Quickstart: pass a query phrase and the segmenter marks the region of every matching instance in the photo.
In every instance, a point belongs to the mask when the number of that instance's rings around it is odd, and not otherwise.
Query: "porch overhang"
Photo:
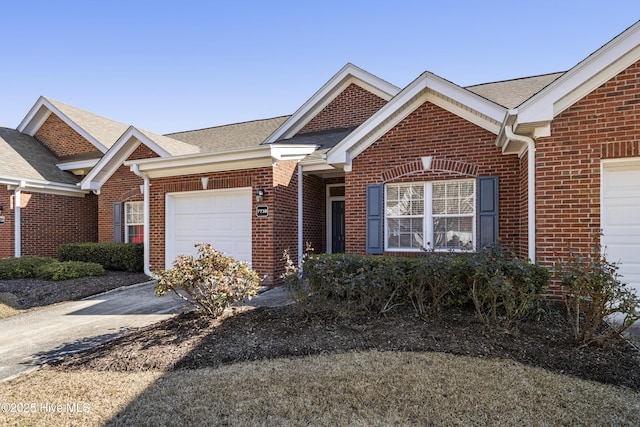
[[[169,177],[173,176],[247,169],[272,166],[274,162],[281,161],[300,160],[315,151],[316,146],[310,145],[271,144],[243,149],[223,152],[178,156],[166,158],[159,158],[125,161],[124,165],[133,168],[133,165],[137,165],[139,171],[151,178]]]

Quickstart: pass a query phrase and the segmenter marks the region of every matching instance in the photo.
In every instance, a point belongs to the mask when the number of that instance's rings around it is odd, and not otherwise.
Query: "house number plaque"
[[[269,207],[265,205],[261,205],[256,207],[256,217],[268,217],[269,215]]]

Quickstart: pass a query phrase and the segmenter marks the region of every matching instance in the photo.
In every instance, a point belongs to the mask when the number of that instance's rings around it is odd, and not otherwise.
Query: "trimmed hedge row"
[[[59,247],[58,256],[61,261],[73,261],[94,262],[102,265],[105,269],[112,270],[119,270],[131,272],[143,272],[144,259],[143,244],[139,243],[132,244],[124,243],[90,243],[82,243],[64,244]]]
[[[21,257],[19,258],[10,258],[0,259],[0,279],[10,280],[15,279],[35,278],[46,280],[60,281],[90,276],[99,276],[105,273],[104,268],[99,264],[87,262],[69,261],[61,262],[52,258],[42,257]]]
[[[547,269],[521,260],[498,248],[491,248],[478,253],[430,253],[417,258],[389,257],[378,257],[350,254],[334,254],[312,255],[306,261],[302,272],[291,272],[284,278],[301,307],[308,312],[347,311],[385,312],[395,305],[411,304],[420,316],[438,315],[444,305],[461,305],[473,302],[478,316],[484,323],[509,327],[535,310],[549,284],[549,274]]]

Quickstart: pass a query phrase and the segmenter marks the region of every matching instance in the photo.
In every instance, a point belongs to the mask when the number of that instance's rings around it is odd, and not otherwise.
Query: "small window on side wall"
[[[125,241],[128,243],[143,243],[144,237],[144,211],[143,202],[127,202],[125,205]]]

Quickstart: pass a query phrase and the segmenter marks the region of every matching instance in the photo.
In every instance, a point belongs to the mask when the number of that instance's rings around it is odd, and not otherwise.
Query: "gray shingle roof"
[[[128,129],[128,125],[91,113],[50,98],[44,98],[48,101],[62,113],[92,136],[101,144],[108,148],[114,145],[118,138]]]
[[[530,98],[545,87],[564,74],[561,72],[537,76],[483,84],[466,87],[466,89],[500,105],[507,108],[515,108]]]
[[[258,146],[282,124],[290,117],[288,116],[279,117],[226,125],[197,130],[167,134],[165,136],[200,147],[201,152],[219,152],[231,150]]]
[[[75,184],[79,182],[79,179],[71,173],[60,170],[56,165],[58,159],[44,146],[34,138],[25,134],[21,133],[16,130],[5,128],[0,128],[0,176],[32,180],[55,182],[56,183]]]
[[[143,129],[136,128],[142,133],[151,140],[166,151],[172,156],[176,156],[201,153],[201,149],[196,145],[191,143],[187,143],[174,138],[157,134]]]

